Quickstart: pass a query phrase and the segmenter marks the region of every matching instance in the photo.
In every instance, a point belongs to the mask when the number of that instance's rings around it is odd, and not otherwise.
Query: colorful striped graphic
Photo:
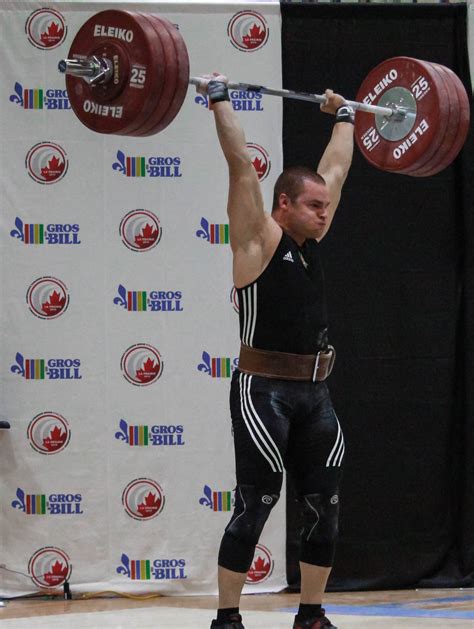
[[[28,514],[42,515],[46,514],[46,495],[26,495],[25,506],[25,513]]]
[[[214,378],[226,378],[231,377],[231,363],[230,358],[212,358],[211,367],[211,376]]]
[[[145,157],[126,157],[126,177],[146,177],[146,162]]]
[[[25,379],[45,379],[45,359],[25,359]]]
[[[148,426],[144,425],[138,425],[134,426],[129,426],[128,431],[128,442],[130,446],[145,446],[149,445],[149,433]]]
[[[24,224],[24,244],[44,244],[44,224]]]
[[[147,311],[147,291],[127,291],[127,307],[128,311]]]
[[[229,224],[211,224],[209,232],[210,234],[210,244],[229,244]]]
[[[151,580],[151,560],[131,560],[131,580]]]
[[[43,93],[43,89],[23,89],[23,109],[43,109],[44,98]]]
[[[212,505],[213,511],[232,511],[232,491],[222,491],[218,492],[214,491],[212,493]]]

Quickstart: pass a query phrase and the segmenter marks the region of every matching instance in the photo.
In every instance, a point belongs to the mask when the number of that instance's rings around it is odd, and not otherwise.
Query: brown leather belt
[[[330,344],[327,351],[311,355],[305,355],[263,350],[241,345],[238,369],[244,373],[278,379],[306,381],[323,381],[330,375],[335,361],[336,353],[334,348]]]

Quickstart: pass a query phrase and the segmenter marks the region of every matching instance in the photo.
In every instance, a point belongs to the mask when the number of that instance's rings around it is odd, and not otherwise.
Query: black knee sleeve
[[[256,546],[266,521],[272,509],[279,499],[279,494],[271,493],[257,487],[248,485],[237,485],[235,496],[235,507],[233,515],[225,530],[219,551],[218,564],[223,567],[238,572],[246,573],[251,565]]]
[[[303,516],[303,529],[301,535],[301,547],[300,560],[306,563],[323,566],[332,566],[335,552],[335,545],[338,534],[339,500],[338,493],[332,495],[320,494],[308,494],[301,497]]]

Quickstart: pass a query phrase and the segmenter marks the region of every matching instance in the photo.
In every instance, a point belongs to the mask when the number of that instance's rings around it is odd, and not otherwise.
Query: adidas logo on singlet
[[[284,256],[283,259],[284,260],[292,262],[294,262],[294,261],[291,250],[290,252],[289,250]]]

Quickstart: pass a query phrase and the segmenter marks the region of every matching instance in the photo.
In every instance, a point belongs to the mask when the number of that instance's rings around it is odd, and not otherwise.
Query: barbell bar
[[[201,77],[189,77],[189,60],[184,40],[173,24],[161,16],[121,10],[105,10],[89,18],[79,30],[73,42],[67,59],[60,61],[58,67],[66,76],[66,84],[72,108],[83,124],[96,132],[140,136],[152,135],[164,129],[175,118],[183,103],[189,84],[199,85]],[[378,169],[416,176],[428,176],[440,171],[452,162],[464,144],[469,126],[469,100],[460,80],[449,68],[407,57],[395,57],[380,64],[370,72],[362,84],[355,101],[345,101],[356,110],[355,140],[364,157]],[[323,104],[326,99],[324,95],[265,87],[251,83],[228,83],[231,89]]]
[[[106,83],[111,80],[111,61],[104,59],[100,60],[96,56],[84,59],[69,59],[61,60],[58,65],[59,71],[70,76],[81,77],[87,80],[90,85]],[[242,82],[237,83],[229,82],[228,89],[256,92],[267,95],[324,104],[326,100],[325,95],[315,94],[284,89],[278,89]],[[415,110],[410,110],[395,104],[389,107],[378,106],[355,101],[345,101],[356,110],[376,114],[387,117],[394,116],[401,120],[406,116],[415,114]],[[188,83],[199,87],[203,77],[190,77]]]

